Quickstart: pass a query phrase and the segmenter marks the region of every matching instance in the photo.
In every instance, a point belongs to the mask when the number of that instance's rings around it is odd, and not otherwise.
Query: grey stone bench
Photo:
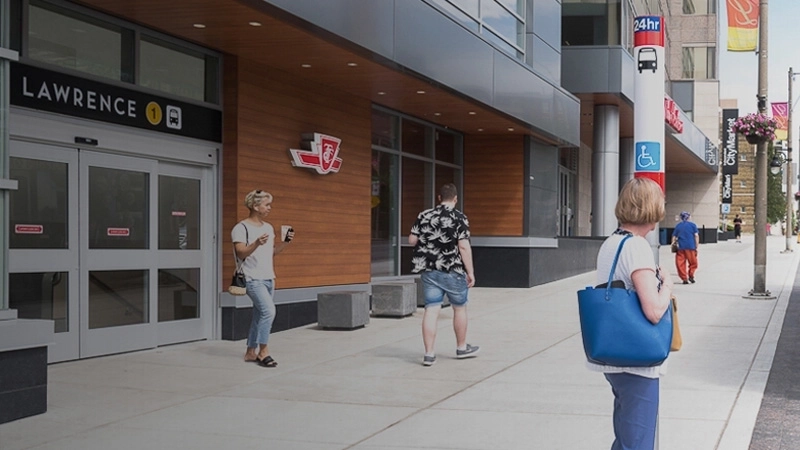
[[[415,282],[417,291],[416,298],[417,298],[416,303],[418,307],[425,307],[424,293],[424,289],[423,284],[420,278],[415,278]],[[445,293],[443,300],[442,307],[450,306],[449,298]]]
[[[332,291],[328,292],[322,292],[317,295],[317,302],[318,324],[321,328],[342,329],[353,329],[362,327],[369,323],[370,317],[370,299],[369,292],[365,291]]]
[[[376,316],[403,317],[408,316],[414,313],[416,309],[417,288],[415,284],[408,282],[399,282],[395,283],[382,283],[372,285],[372,313]]]

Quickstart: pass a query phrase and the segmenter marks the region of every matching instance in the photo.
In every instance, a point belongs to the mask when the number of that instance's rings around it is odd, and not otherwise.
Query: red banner
[[[755,51],[757,46],[758,38],[759,12],[759,5],[758,0],[726,0],[727,7],[728,27],[728,38],[727,49],[730,51]]]
[[[774,102],[771,104],[772,108],[772,117],[777,120],[778,126],[775,133],[777,140],[786,140],[788,136],[788,102],[776,103]]]

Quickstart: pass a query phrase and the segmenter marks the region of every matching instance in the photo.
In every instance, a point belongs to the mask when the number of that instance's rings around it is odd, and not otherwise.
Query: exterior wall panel
[[[223,191],[223,275],[222,286],[226,286],[234,269],[229,231],[235,223],[247,216],[248,211],[243,204],[244,195],[252,189],[265,189],[274,196],[273,210],[268,219],[278,230],[281,224],[293,224],[297,238],[285,251],[275,257],[277,288],[292,288],[369,282],[370,274],[370,232],[370,167],[371,155],[370,130],[371,104],[365,100],[306,83],[300,84],[291,78],[261,65],[226,57],[225,124]],[[296,168],[291,165],[290,148],[300,148],[301,133],[327,133],[343,140],[339,155],[343,160],[340,172],[320,175],[309,169]]]

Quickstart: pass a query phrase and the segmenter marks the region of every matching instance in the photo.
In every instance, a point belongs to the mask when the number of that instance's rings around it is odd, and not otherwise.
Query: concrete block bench
[[[417,285],[407,282],[403,283],[399,282],[397,283],[384,283],[372,285],[372,313],[376,316],[404,317],[412,314],[416,311]]]
[[[424,289],[423,284],[420,278],[415,278],[416,290],[417,290],[416,299],[416,303],[418,307],[425,307],[424,293]],[[449,297],[445,294],[443,300],[442,307],[450,306]]]
[[[362,327],[369,323],[370,317],[370,299],[369,292],[365,291],[333,291],[329,292],[322,292],[317,295],[317,305],[318,325],[323,328],[340,329],[353,329]]]

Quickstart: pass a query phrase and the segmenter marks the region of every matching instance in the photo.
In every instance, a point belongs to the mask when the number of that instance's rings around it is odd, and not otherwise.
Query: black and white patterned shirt
[[[412,260],[412,273],[418,273],[435,270],[449,272],[465,273],[458,245],[459,240],[470,238],[469,223],[466,215],[454,208],[449,208],[440,204],[434,208],[426,210],[420,213],[411,229],[411,234],[417,236],[419,240],[413,251]]]

